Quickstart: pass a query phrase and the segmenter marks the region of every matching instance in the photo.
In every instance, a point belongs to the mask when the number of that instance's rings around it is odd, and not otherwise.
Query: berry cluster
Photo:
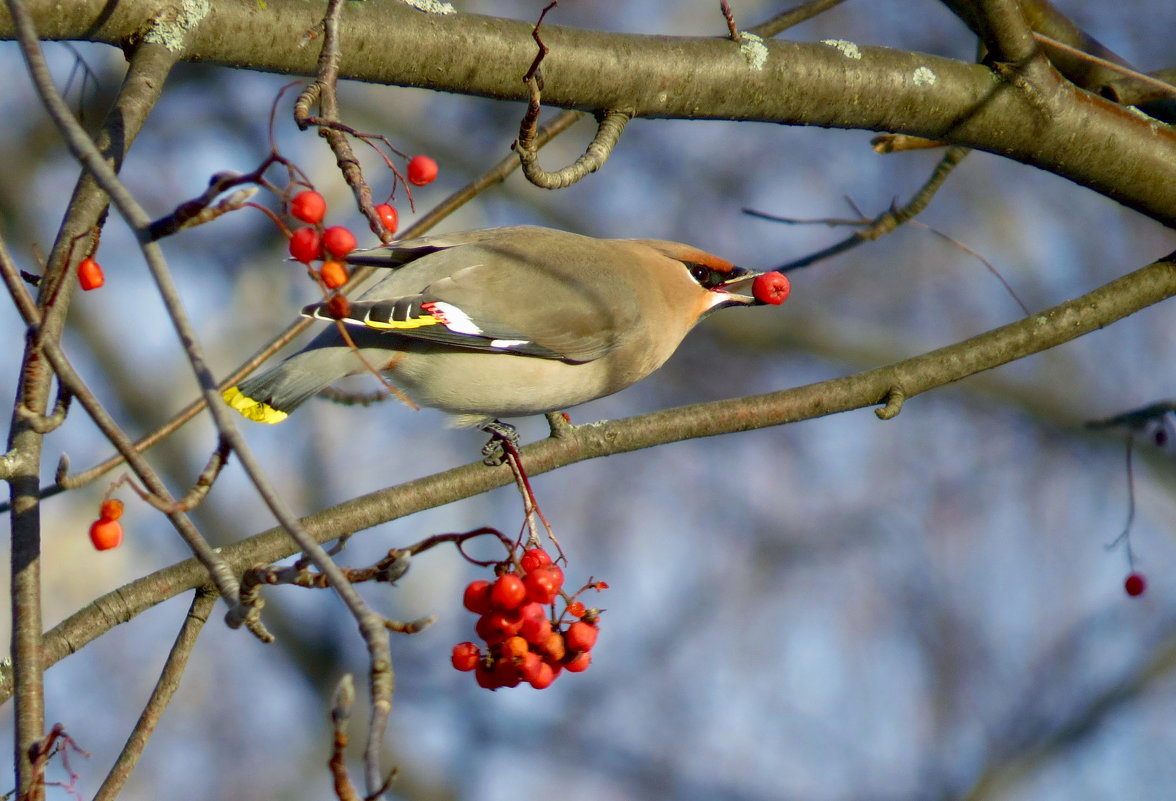
[[[288,209],[291,216],[307,225],[292,232],[289,241],[289,252],[294,259],[309,266],[312,262],[322,261],[316,275],[327,289],[336,289],[346,283],[349,276],[344,260],[357,246],[356,236],[345,226],[322,227],[328,205],[322,195],[312,189],[298,192],[289,202]],[[417,155],[408,162],[407,180],[414,185],[422,186],[432,182],[438,176],[437,162],[428,156]],[[398,213],[395,207],[387,203],[375,205],[376,213],[389,234],[394,234],[398,225]],[[372,225],[373,232],[380,234]],[[87,288],[83,277],[83,288]],[[101,281],[99,270],[99,286]]]
[[[100,507],[99,519],[92,524],[89,530],[89,535],[94,548],[100,551],[115,548],[121,543],[123,536],[123,529],[118,520],[123,515],[124,505],[122,501],[115,499],[103,501]]]
[[[477,580],[467,586],[463,598],[464,607],[479,616],[475,630],[486,646],[481,648],[473,642],[463,642],[454,646],[451,659],[454,667],[461,671],[473,671],[478,685],[493,690],[526,682],[536,689],[548,688],[563,670],[578,672],[586,670],[591,661],[591,650],[597,639],[599,610],[585,608],[583,604],[561,592],[564,579],[563,571],[540,547],[524,551],[516,564],[507,562],[494,581]],[[563,615],[554,616],[556,599],[562,596],[566,602]],[[584,588],[605,589],[608,585],[597,581]]]
[[[293,258],[309,266],[311,262],[323,260],[317,275],[328,289],[335,289],[345,284],[348,278],[348,271],[343,261],[357,246],[356,236],[345,226],[332,226],[324,229],[321,224],[326,212],[326,203],[322,195],[312,190],[305,190],[295,195],[289,203],[290,215],[308,225],[292,232],[289,242],[289,252]],[[395,217],[395,208],[382,204],[391,211],[391,216],[380,211],[382,221]]]

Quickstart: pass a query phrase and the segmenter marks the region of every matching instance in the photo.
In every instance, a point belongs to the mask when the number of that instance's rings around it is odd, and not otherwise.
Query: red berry
[[[407,169],[407,176],[410,183],[419,186],[427,185],[436,179],[438,172],[438,166],[436,160],[424,155],[416,155],[409,161]]]
[[[475,678],[479,686],[487,689],[494,690],[501,686],[492,670],[486,667],[483,663],[479,662],[475,668]]]
[[[123,532],[121,524],[114,520],[99,519],[92,524],[89,531],[90,538],[95,549],[101,551],[117,547],[122,542]]]
[[[493,667],[492,672],[496,682],[500,686],[511,688],[517,686],[522,679],[520,667],[509,660],[501,659]]]
[[[523,625],[523,618],[517,609],[508,611],[494,610],[482,616],[476,624],[475,631],[489,645],[495,645],[518,633]]]
[[[1124,589],[1129,596],[1136,597],[1141,595],[1145,592],[1147,584],[1145,576],[1138,572],[1133,572],[1126,577],[1124,584]]]
[[[783,303],[790,294],[790,280],[780,272],[766,272],[756,277],[753,282],[752,293],[756,300],[765,304],[777,305]]]
[[[567,605],[566,612],[572,616],[578,618],[582,618],[586,612],[584,605],[578,601],[573,601]]]
[[[585,670],[589,667],[591,660],[591,654],[587,651],[581,651],[574,657],[564,664],[565,669],[571,672],[581,672]]]
[[[528,600],[544,604],[552,602],[562,585],[564,576],[561,568],[554,564],[550,564],[536,569],[528,573],[524,579],[526,590],[526,596]]]
[[[540,548],[533,548],[524,552],[520,559],[520,563],[524,572],[529,572],[552,563],[550,556],[545,551]]]
[[[482,615],[490,611],[490,583],[485,580],[476,580],[466,587],[463,597],[463,606],[468,610],[476,614]]]
[[[596,642],[598,631],[597,627],[583,621],[576,621],[569,626],[565,634],[566,646],[572,651],[589,651]]]
[[[319,233],[313,227],[303,227],[292,233],[289,243],[289,251],[292,257],[298,261],[307,264],[322,257],[322,239]]]
[[[350,313],[350,304],[348,299],[342,295],[335,295],[326,301],[326,309],[329,316],[333,319],[339,320],[347,318]]]
[[[478,665],[480,658],[480,650],[473,642],[464,642],[456,645],[453,648],[451,659],[453,666],[460,671],[469,671],[474,669]]]
[[[290,212],[292,216],[301,221],[312,225],[321,222],[325,215],[326,209],[325,199],[317,192],[308,190],[299,193],[290,201]]]
[[[325,286],[329,289],[335,289],[345,284],[348,278],[348,272],[346,267],[341,261],[328,260],[323,263],[320,269],[320,275]]]
[[[88,291],[101,287],[104,283],[104,277],[103,272],[100,266],[94,259],[87,257],[82,260],[78,266],[79,283],[82,289]]]
[[[541,646],[545,643],[552,632],[552,627],[543,610],[542,605],[533,602],[523,606],[521,610],[523,617],[523,623],[518,634],[529,643],[536,646]],[[537,616],[528,611],[533,608],[540,612]]]
[[[112,499],[103,502],[100,507],[99,519],[105,521],[113,521],[118,520],[122,516],[124,509],[124,505],[122,501],[117,499]]]
[[[356,248],[357,244],[356,236],[345,226],[333,226],[326,229],[322,238],[323,247],[329,255],[340,259],[344,258]]]
[[[553,683],[558,674],[549,663],[540,660],[538,666],[529,672],[524,667],[524,679],[528,681],[534,689],[545,689]]]
[[[385,203],[376,205],[375,210],[381,221],[389,233],[395,233],[398,226],[398,212],[394,206]],[[375,231],[373,226],[373,232],[378,235],[380,231]]]
[[[522,605],[528,594],[523,581],[518,575],[511,573],[506,573],[498,577],[490,589],[490,600],[492,607],[503,610],[513,610]]]

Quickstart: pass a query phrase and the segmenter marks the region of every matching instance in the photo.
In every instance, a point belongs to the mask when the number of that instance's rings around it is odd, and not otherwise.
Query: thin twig
[[[1134,98],[1135,104],[1160,97],[1176,97],[1176,87],[1169,83],[1110,60],[1089,53],[1040,33],[1035,32],[1034,36],[1037,41],[1081,58],[1106,69],[1113,71],[1150,87],[1155,90],[1155,94],[1146,98]]]
[[[964,341],[857,374],[755,396],[683,406],[590,426],[569,427],[560,437],[547,437],[520,450],[535,476],[578,462],[696,438],[749,431],[854,410],[884,402],[892,386],[902,386],[907,399],[1098,331],[1145,308],[1176,295],[1176,257],[1175,253],[1026,319],[990,330]],[[499,471],[487,471],[480,461],[395,487],[380,490],[317,512],[304,520],[319,542],[330,542],[346,532],[354,532],[506,485],[512,480]],[[112,628],[167,599],[207,582],[207,575],[192,559],[135,580],[97,600],[44,635],[41,647],[48,667]],[[222,548],[225,558],[241,571],[260,562],[273,562],[297,552],[282,529],[275,528]],[[11,665],[0,664],[0,703],[13,694]]]
[[[179,685],[200,632],[207,621],[216,602],[217,595],[210,586],[197,590],[151,695],[117,759],[94,797],[94,801],[112,801],[117,798],[134,768]]]
[[[763,38],[771,38],[783,31],[822,13],[840,4],[843,0],[813,0],[780,13],[757,25],[747,29],[747,31]]]
[[[542,188],[553,190],[571,186],[602,167],[609,157],[625,127],[631,118],[631,113],[613,109],[599,114],[597,131],[585,152],[574,163],[554,172],[546,171],[538,162],[536,138],[538,116],[540,112],[542,82],[541,65],[549,50],[540,37],[539,33],[544,17],[558,3],[553,0],[542,12],[532,31],[532,36],[538,47],[538,52],[523,79],[528,86],[530,95],[527,110],[520,124],[519,137],[512,146],[517,153],[524,174],[531,183]]]
[[[520,166],[519,159],[512,154],[505,157],[473,181],[450,195],[404,231],[404,238],[409,239],[421,236],[459,208],[493,186],[501,183]],[[255,370],[315,322],[308,318],[298,318],[220,382],[219,390],[227,389]],[[155,431],[135,442],[135,449],[141,453],[161,441],[205,409],[205,398],[201,396],[178,412],[173,418]],[[86,485],[123,463],[122,454],[116,454],[99,464],[70,476],[66,485],[59,482],[40,488],[41,498],[50,497],[68,489]],[[567,129],[582,116],[582,112],[565,111],[539,130],[535,140],[536,148],[540,148]],[[363,267],[354,271],[347,284],[338,291],[346,293],[369,278],[376,268]],[[8,509],[8,502],[0,502],[0,513]],[[28,307],[18,303],[23,317]],[[9,274],[5,269],[3,273],[5,282],[9,283]]]
[[[787,272],[805,267],[846,251],[867,241],[873,241],[893,231],[923,211],[954,169],[970,151],[967,147],[953,146],[948,148],[928,179],[907,204],[899,208],[893,207],[872,220],[853,221],[855,225],[864,223],[865,227],[844,240],[820,251],[774,268],[778,272]],[[778,217],[750,209],[742,209],[745,213],[765,219],[794,224],[799,222],[793,219]]]

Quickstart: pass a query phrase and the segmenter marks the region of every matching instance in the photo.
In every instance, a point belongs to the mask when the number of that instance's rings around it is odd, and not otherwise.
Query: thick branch
[[[576,462],[687,439],[750,430],[857,409],[884,402],[898,386],[905,399],[1058,345],[1101,328],[1176,294],[1176,253],[1077,298],[1030,317],[928,353],[851,376],[755,396],[688,406],[590,426],[560,427],[558,434],[520,450],[531,477]],[[301,521],[307,533],[321,542],[512,483],[509,468],[490,469],[478,462],[363,496],[308,516]],[[188,560],[142,578],[100,598],[47,633],[44,640],[45,665],[49,666],[121,622],[126,622],[157,603],[208,582],[206,573],[195,560]],[[222,556],[237,570],[283,558],[295,552],[283,528],[275,528],[222,548]],[[0,665],[0,703],[12,693],[10,667]]]
[[[642,36],[544,26],[544,42],[552,49],[544,64],[546,105],[589,110],[631,109],[636,117],[752,120],[905,133],[988,151],[1048,170],[1107,195],[1166,224],[1176,227],[1176,134],[1067,84],[1048,87],[1045,110],[1026,101],[1022,92],[1001,82],[985,66],[877,47],[840,47],[818,43],[766,41],[767,57],[761,65],[751,65],[727,39]],[[400,3],[353,3],[346,6],[341,24],[342,77],[526,102],[528,89],[518,81],[533,57],[530,23],[459,14],[440,16],[420,13]],[[248,0],[219,0],[185,52],[186,59],[267,71],[315,74],[315,52],[297,46],[299,37],[318,23],[319,7],[289,0],[273,0],[262,9]],[[41,3],[38,23],[44,37],[121,43],[130,37],[156,6],[144,0],[128,0],[113,7],[103,0],[61,5]],[[11,25],[0,16],[0,38],[10,38]]]

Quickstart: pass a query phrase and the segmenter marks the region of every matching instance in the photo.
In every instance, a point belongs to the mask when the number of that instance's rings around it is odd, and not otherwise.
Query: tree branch
[[[827,44],[765,41],[766,59],[755,67],[727,39],[650,36],[598,32],[545,25],[544,40],[552,50],[545,62],[545,105],[588,110],[631,109],[635,117],[751,120],[904,133],[987,151],[1047,170],[1091,188],[1168,225],[1176,226],[1176,133],[1068,84],[1044,87],[1047,114],[1025,102],[1023,93],[1001,84],[985,66],[879,47],[855,46],[851,55]],[[352,3],[345,7],[340,26],[342,57],[339,77],[526,102],[528,88],[517,81],[533,58],[530,23],[464,14],[423,14],[401,3]],[[296,46],[298,37],[318,23],[319,8],[290,0],[272,0],[263,14],[248,0],[220,0],[194,36],[184,59],[267,71],[314,75],[316,53]],[[80,1],[63,10],[46,3],[38,15],[43,37],[122,43],[156,8],[145,0],[126,0],[112,9],[102,0]],[[11,37],[9,22],[0,17],[0,39]]]
[[[1176,294],[1176,257],[1175,253],[1079,297],[1032,316],[934,351],[850,376],[756,396],[693,405],[587,426],[560,427],[560,433],[520,450],[531,477],[573,463],[692,438],[746,431],[857,409],[887,401],[898,386],[905,399],[1053,347],[1099,329]],[[507,467],[493,469],[477,462],[353,499],[301,519],[307,533],[321,542],[509,484],[514,480]],[[45,635],[43,647],[47,666],[159,602],[206,583],[207,575],[195,560],[186,560],[130,583],[77,612]],[[284,558],[295,552],[283,529],[275,528],[224,547],[221,554],[235,570]],[[12,694],[11,666],[0,665],[0,703]]]

